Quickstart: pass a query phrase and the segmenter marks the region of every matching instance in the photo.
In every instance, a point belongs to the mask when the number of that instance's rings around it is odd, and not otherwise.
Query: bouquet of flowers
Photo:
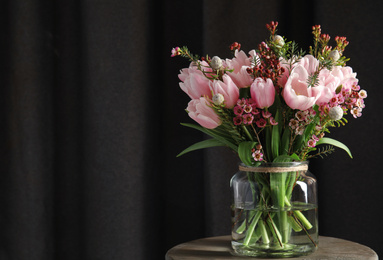
[[[245,54],[239,43],[235,42],[230,47],[234,57],[226,60],[216,56],[200,57],[191,53],[186,46],[173,48],[171,56],[181,56],[190,60],[190,66],[181,70],[179,75],[180,87],[191,99],[186,110],[189,116],[199,124],[182,124],[201,131],[212,138],[197,143],[184,150],[179,155],[198,149],[216,146],[226,146],[233,150],[244,164],[248,166],[257,167],[266,162],[281,162],[304,161],[317,156],[322,157],[333,152],[335,147],[343,149],[351,156],[350,150],[342,143],[326,136],[331,127],[344,126],[347,122],[345,115],[349,113],[355,118],[361,117],[367,92],[359,87],[356,74],[351,67],[346,66],[347,58],[343,55],[345,48],[349,43],[345,37],[335,37],[335,47],[329,46],[330,36],[322,33],[319,25],[313,26],[312,30],[314,41],[307,54],[298,49],[297,44],[277,34],[277,21],[266,25],[270,33],[269,39],[259,44],[257,48]],[[272,194],[272,185],[276,186],[286,183],[286,177],[278,177],[274,180],[267,179],[266,190]],[[279,186],[277,197],[282,194],[282,202],[287,192],[287,188],[283,189]],[[304,224],[307,220],[302,217],[299,221]],[[282,247],[282,240],[277,237]]]

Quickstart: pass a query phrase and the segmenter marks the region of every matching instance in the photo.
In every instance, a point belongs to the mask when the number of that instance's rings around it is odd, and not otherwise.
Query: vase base
[[[299,245],[285,244],[283,249],[278,246],[272,246],[264,245],[266,246],[248,247],[244,246],[234,242],[233,241],[232,246],[234,255],[241,256],[261,257],[270,258],[288,258],[308,255],[316,251],[317,247],[310,245]]]

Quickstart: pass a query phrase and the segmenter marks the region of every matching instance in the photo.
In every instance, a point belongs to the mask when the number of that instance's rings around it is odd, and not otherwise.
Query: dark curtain
[[[252,49],[267,36],[266,23],[276,19],[280,24],[279,33],[299,42],[305,50],[311,42],[311,25],[322,24],[323,32],[348,37],[350,44],[345,53],[352,60],[348,63],[356,71],[361,85],[369,93],[363,117],[350,121],[348,125],[332,131],[332,137],[346,143],[353,152],[354,160],[339,150],[328,158],[314,160],[309,164],[319,183],[319,222],[321,235],[347,239],[369,246],[382,255],[383,230],[382,219],[383,178],[380,166],[383,124],[379,114],[383,111],[381,77],[382,43],[381,1],[317,1],[192,0],[95,0],[91,1],[59,0],[2,0],[0,12],[1,44],[0,75],[0,152],[0,260],[101,259],[163,259],[167,250],[180,243],[208,236],[226,235],[230,233],[230,200],[229,181],[237,168],[237,158],[228,150],[220,148],[194,152],[176,159],[176,154],[193,143],[204,139],[202,134],[180,126],[179,122],[192,122],[184,111],[189,98],[179,89],[177,73],[189,63],[181,58],[170,58],[171,47],[187,45],[195,53],[229,57],[228,46],[235,41],[241,42],[244,50]]]

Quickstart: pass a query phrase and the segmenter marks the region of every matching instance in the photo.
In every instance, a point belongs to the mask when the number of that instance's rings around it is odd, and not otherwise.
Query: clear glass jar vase
[[[239,170],[232,178],[230,184],[232,192],[232,247],[235,254],[239,255],[265,257],[293,257],[310,254],[317,249],[318,241],[317,186],[316,178],[308,170],[308,162],[288,162],[286,163],[265,163],[257,167],[250,167],[240,163]]]

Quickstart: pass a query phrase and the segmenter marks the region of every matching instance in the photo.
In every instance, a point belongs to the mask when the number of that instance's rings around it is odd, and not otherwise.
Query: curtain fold
[[[230,234],[230,201],[229,180],[237,169],[238,160],[234,154],[223,148],[196,151],[180,157],[175,156],[188,146],[205,138],[203,134],[179,124],[192,122],[185,111],[190,98],[179,89],[177,74],[190,63],[182,58],[170,58],[170,48],[187,45],[194,54],[230,57],[229,45],[235,41],[240,42],[244,50],[249,51],[267,36],[266,23],[277,19],[280,23],[280,32],[289,39],[300,41],[305,49],[311,42],[311,25],[322,24],[324,32],[333,36],[344,33],[351,41],[347,55],[351,58],[350,65],[357,71],[361,86],[369,92],[365,115],[342,129],[334,129],[334,137],[348,144],[355,155],[352,161],[340,150],[330,158],[312,161],[310,168],[319,180],[320,208],[320,234],[348,239],[370,246],[379,253],[380,215],[379,200],[383,195],[381,187],[379,135],[381,103],[378,98],[382,91],[378,85],[380,53],[382,23],[379,19],[381,4],[363,4],[356,1],[278,1],[261,2],[249,0],[236,1],[208,0],[181,1],[165,0],[95,1],[55,0],[3,1],[0,10],[0,70],[0,155],[0,260],[60,260],[163,259],[167,250],[180,243],[203,237]]]

